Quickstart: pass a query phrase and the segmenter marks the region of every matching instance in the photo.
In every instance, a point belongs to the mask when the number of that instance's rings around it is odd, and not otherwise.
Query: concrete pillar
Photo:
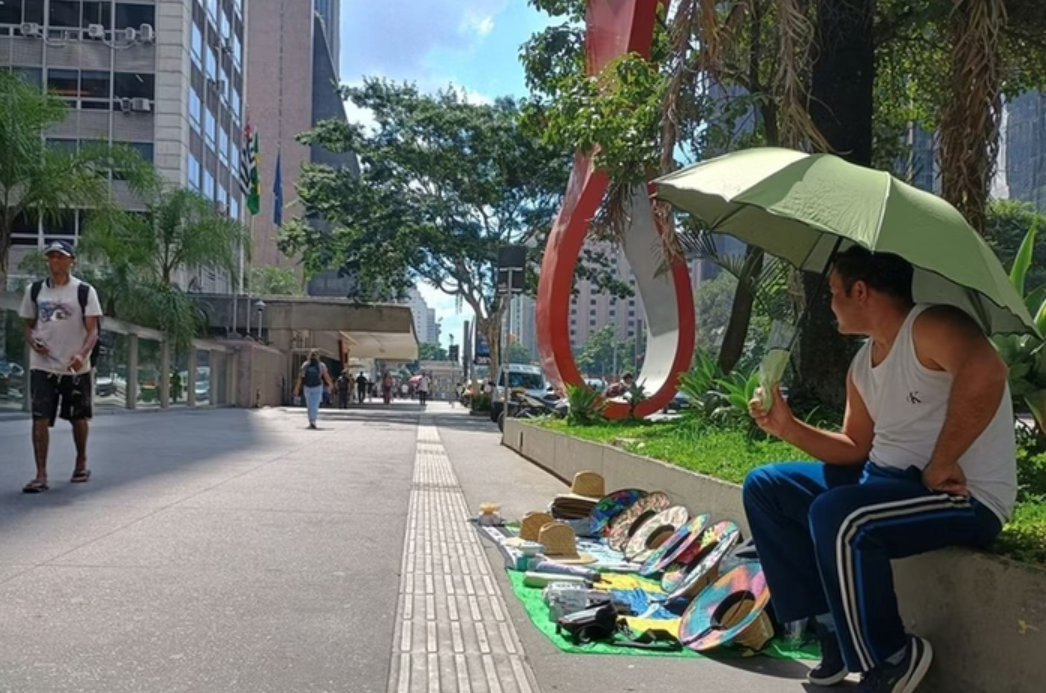
[[[138,379],[138,370],[139,356],[138,352],[139,340],[138,335],[134,334],[127,334],[127,375],[125,387],[126,409],[137,409]]]
[[[160,408],[164,409],[169,408],[170,402],[171,349],[169,340],[165,338],[161,343],[160,364],[160,376],[157,383]]]
[[[184,384],[186,396],[186,402],[188,407],[192,408],[196,407],[196,395],[195,390],[196,376],[198,365],[198,353],[194,345],[190,350],[188,361],[188,373]]]
[[[212,349],[209,353],[210,372],[209,393],[209,404],[216,407],[220,401],[218,389],[219,384],[218,369],[218,359],[220,352]]]

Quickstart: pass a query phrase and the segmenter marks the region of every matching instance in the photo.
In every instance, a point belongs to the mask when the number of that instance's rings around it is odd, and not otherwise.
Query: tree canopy
[[[421,93],[415,86],[367,78],[361,87],[343,87],[343,96],[373,113],[377,126],[370,132],[361,125],[327,120],[299,138],[305,144],[317,144],[333,152],[355,151],[361,163],[361,175],[319,164],[306,165],[298,188],[305,215],[287,225],[278,244],[287,255],[300,255],[309,274],[333,268],[354,274],[362,298],[398,295],[421,279],[474,310],[479,328],[497,345],[502,306],[496,294],[496,261],[499,245],[522,244],[534,249],[533,262],[540,260],[544,237],[556,213],[566,182],[570,152],[556,151],[520,128],[518,103],[509,98],[478,104],[452,88],[433,95]],[[326,229],[308,222],[314,216],[324,218]]]

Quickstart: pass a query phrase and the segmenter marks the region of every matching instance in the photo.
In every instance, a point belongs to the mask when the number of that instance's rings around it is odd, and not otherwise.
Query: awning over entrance
[[[412,361],[418,359],[418,343],[412,328],[409,332],[392,332],[340,331],[341,338],[348,348],[350,356],[356,358],[369,358],[390,361]]]

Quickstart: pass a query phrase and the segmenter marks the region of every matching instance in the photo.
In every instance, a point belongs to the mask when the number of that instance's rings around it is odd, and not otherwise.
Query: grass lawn
[[[564,420],[546,419],[533,422],[540,426],[579,438],[610,444],[630,452],[646,456],[733,483],[741,483],[749,470],[770,462],[811,459],[788,443],[774,440],[750,439],[743,431],[713,429],[682,420],[662,422],[610,422],[589,426],[567,426]],[[1044,474],[1036,471],[1035,475],[1022,474],[1022,492],[1011,521],[1007,524],[994,548],[996,552],[1023,562],[1046,566],[1046,489],[1037,488]],[[1046,470],[1045,458],[1034,458],[1032,462],[1022,457],[1019,464],[1026,470],[1033,463],[1036,470]],[[1028,490],[1029,482],[1036,487]]]

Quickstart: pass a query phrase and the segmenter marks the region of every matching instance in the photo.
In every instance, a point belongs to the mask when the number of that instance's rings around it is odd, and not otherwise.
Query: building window
[[[138,29],[143,24],[148,24],[155,27],[155,5],[127,4],[118,2],[116,5],[115,22],[115,30],[130,28]]]
[[[190,154],[188,158],[188,184],[190,188],[198,192],[200,191],[200,182],[201,168],[200,163],[194,155]]]
[[[213,46],[207,46],[205,53],[206,62],[205,67],[205,72],[208,78],[213,79],[217,79],[217,54]]]
[[[142,157],[142,159],[151,163],[154,161],[154,145],[151,143],[139,143],[119,142],[121,143],[116,143],[134,150]]]
[[[203,53],[203,36],[201,28],[193,21],[191,32],[191,51],[197,65],[202,67]]]
[[[42,70],[38,68],[19,67],[11,68],[12,73],[20,77],[28,84],[39,87],[42,85]]]
[[[202,194],[209,199],[214,199],[214,179],[211,173],[205,169],[203,172],[203,185]]]
[[[589,325],[590,327],[594,327],[596,324],[596,320],[594,319],[590,319],[589,321]]]
[[[216,127],[215,118],[209,108],[205,110],[205,135],[207,140],[213,148],[215,141],[216,135],[215,131]]]
[[[234,197],[230,197],[229,204],[229,217],[235,220],[239,220],[239,203]]]
[[[69,154],[73,154],[77,151],[78,145],[78,139],[47,138],[47,143],[51,148],[63,151]]]
[[[80,89],[81,97],[85,99],[81,106],[85,109],[109,110],[112,104],[111,87],[112,85],[109,72],[95,71],[82,71],[81,76],[81,84]],[[85,101],[91,98],[95,101]]]
[[[61,27],[78,28],[80,25],[80,4],[79,0],[51,0],[50,4],[49,21],[49,27]]]
[[[114,95],[115,99],[128,98],[145,98],[151,100],[155,99],[155,75],[146,73],[127,73],[115,72],[114,77]]]
[[[202,102],[200,97],[195,88],[190,86],[189,113],[191,123],[198,132],[201,128],[201,120]]]
[[[84,29],[92,25],[102,25],[107,30],[111,29],[112,23],[112,6],[110,2],[106,1],[85,1],[83,4],[83,13],[81,25]]]
[[[76,99],[79,95],[79,74],[77,70],[49,69],[47,85],[48,90],[58,96],[64,98],[74,109],[76,106]]]
[[[228,163],[228,158],[229,140],[227,132],[224,126],[220,126],[218,129],[218,154],[223,163]]]

